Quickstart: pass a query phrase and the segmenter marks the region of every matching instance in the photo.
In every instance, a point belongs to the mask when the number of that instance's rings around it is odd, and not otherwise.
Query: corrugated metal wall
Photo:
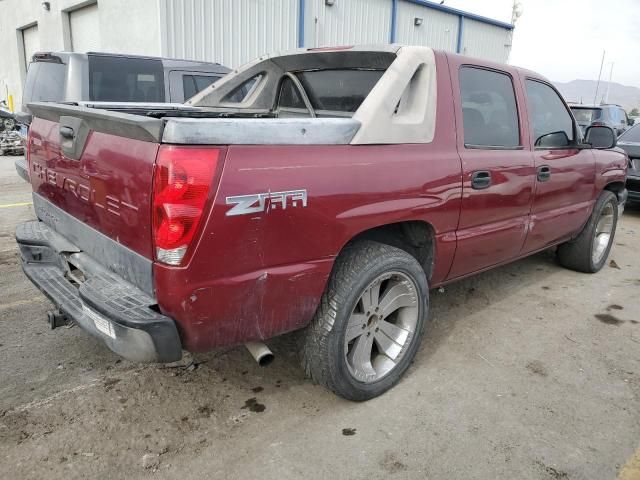
[[[325,5],[325,0],[306,0],[305,17],[305,46],[310,47],[362,44],[388,43],[390,38],[391,20],[391,0],[336,0],[332,6]]]
[[[401,44],[429,46],[436,49],[440,49],[452,52],[456,51],[458,31],[458,16],[432,9],[412,3],[400,1],[397,8],[397,25],[396,42]],[[415,18],[421,18],[423,22],[419,27],[415,25]]]
[[[298,0],[161,0],[160,16],[163,54],[170,57],[218,62],[231,67],[238,66],[263,54],[296,48],[297,44],[298,18]]]
[[[391,40],[393,0],[334,0],[332,6],[325,0],[304,0],[303,32],[300,32],[299,11],[300,0],[159,0],[162,55],[180,58],[214,61],[233,67],[251,60],[262,54],[297,48],[301,35],[305,47],[387,43]],[[397,0],[395,42],[404,44],[422,45],[453,52],[458,48],[459,15],[419,4],[405,0]],[[461,53],[506,63],[510,50],[511,34],[509,29],[464,17]],[[422,25],[415,25],[415,18],[422,18]]]
[[[508,59],[511,46],[511,32],[507,29],[466,18],[464,20],[461,52],[462,54],[494,61],[506,63]]]

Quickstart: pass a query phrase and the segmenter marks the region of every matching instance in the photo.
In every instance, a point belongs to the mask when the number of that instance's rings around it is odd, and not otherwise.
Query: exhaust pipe
[[[268,347],[264,343],[260,342],[249,342],[244,344],[249,352],[260,366],[266,366],[270,364],[274,359],[274,355]]]

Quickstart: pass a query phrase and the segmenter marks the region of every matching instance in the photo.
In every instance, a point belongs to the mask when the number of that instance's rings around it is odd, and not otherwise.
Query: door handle
[[[64,138],[71,139],[75,138],[74,137],[74,132],[73,128],[66,126],[61,126],[59,130],[60,135]]]
[[[537,168],[537,180],[541,182],[545,182],[549,180],[551,176],[551,167],[547,165],[544,165]]]
[[[471,181],[471,185],[473,189],[479,190],[488,188],[491,184],[492,180],[491,179],[491,172],[487,171],[476,171],[472,173]]]

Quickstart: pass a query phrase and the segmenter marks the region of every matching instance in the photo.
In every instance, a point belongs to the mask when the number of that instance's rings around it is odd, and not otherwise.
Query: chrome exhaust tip
[[[245,346],[249,352],[260,366],[266,366],[270,364],[275,359],[274,355],[268,347],[264,343],[260,342],[249,342],[245,344]]]

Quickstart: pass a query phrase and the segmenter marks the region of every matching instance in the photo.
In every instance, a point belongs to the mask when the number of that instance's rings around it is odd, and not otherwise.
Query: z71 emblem
[[[245,195],[226,197],[226,204],[235,206],[226,212],[226,216],[231,216],[256,213],[278,208],[285,210],[287,206],[296,207],[307,207],[307,193],[306,189],[278,192],[273,192]]]

